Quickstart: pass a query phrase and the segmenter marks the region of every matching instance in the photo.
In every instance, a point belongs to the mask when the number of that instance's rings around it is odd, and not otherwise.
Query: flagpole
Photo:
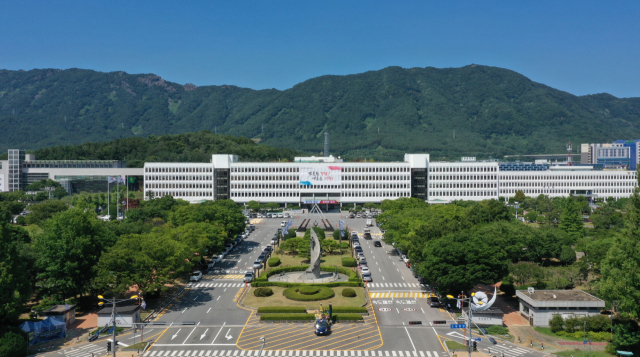
[[[108,175],[108,210],[109,220],[111,219],[110,214],[110,178]]]
[[[128,208],[129,204],[129,199],[128,195],[129,197],[128,181],[128,175],[125,175],[125,179],[127,187],[127,202],[126,200],[127,204],[126,211],[124,212],[127,212],[129,207]]]

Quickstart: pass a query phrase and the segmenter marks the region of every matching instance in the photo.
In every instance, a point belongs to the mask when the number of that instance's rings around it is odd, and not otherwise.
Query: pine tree
[[[579,209],[577,204],[573,196],[571,196],[565,200],[564,205],[560,219],[560,223],[559,228],[575,238],[582,237],[584,233],[583,223]]]

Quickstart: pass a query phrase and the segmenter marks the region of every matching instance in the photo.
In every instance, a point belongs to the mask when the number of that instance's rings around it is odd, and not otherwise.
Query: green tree
[[[537,212],[533,211],[529,211],[525,216],[525,219],[529,222],[536,222],[536,220],[538,216]]]
[[[23,229],[18,227],[12,227],[6,222],[0,222],[0,287],[0,326],[4,326],[15,322],[18,318],[21,312],[23,305],[27,300],[31,291],[31,280],[28,271],[27,261],[21,257],[18,250],[20,238],[19,236]]]
[[[522,261],[509,266],[510,275],[514,277],[515,281],[518,285],[522,285],[541,280],[544,276],[544,271],[542,267],[535,263],[531,262]]]
[[[559,228],[567,233],[572,236],[577,238],[584,236],[584,226],[579,207],[574,198],[571,196],[565,200],[564,205],[560,219],[560,223]]]
[[[576,254],[574,250],[571,246],[563,246],[560,255],[559,259],[563,264],[568,265],[572,264],[576,262]]]
[[[302,237],[296,237],[294,238],[289,238],[284,242],[280,245],[280,247],[283,251],[287,251],[293,253],[291,254],[295,254],[298,252],[300,244],[301,245],[308,240]]]
[[[41,203],[36,204],[29,207],[30,213],[26,217],[27,224],[41,224],[48,219],[52,217],[56,214],[67,210],[68,206],[64,202],[57,200],[48,200]]]
[[[27,349],[27,340],[25,335],[22,331],[17,328],[8,328],[4,327],[0,332],[0,357],[21,357],[26,355]]]
[[[57,199],[60,199],[68,195],[68,192],[62,187],[56,187],[51,193],[52,196]]]
[[[50,293],[59,294],[64,298],[81,294],[86,291],[88,285],[95,273],[94,268],[103,252],[115,243],[115,235],[104,226],[103,222],[99,221],[93,212],[84,212],[76,207],[58,214],[45,222],[43,234],[35,242],[35,251],[38,257],[36,264],[39,269],[38,278],[44,290]]]
[[[519,191],[516,191],[515,195],[513,198],[514,201],[517,202],[522,203],[525,201],[526,197],[523,191],[521,190],[517,190]]]
[[[555,332],[563,331],[564,321],[561,314],[554,314],[551,319],[550,318],[549,325],[550,327],[552,332],[557,333]]]
[[[330,254],[335,251],[337,251],[340,249],[340,245],[338,241],[328,239],[324,239],[326,240],[321,241],[321,248],[326,252]]]
[[[247,207],[252,210],[258,210],[260,207],[260,205],[258,201],[252,200],[247,203]]]
[[[95,281],[97,286],[107,290],[113,290],[117,292],[127,292],[131,286],[135,285],[145,293],[152,293],[166,290],[167,284],[176,283],[179,278],[190,271],[192,264],[189,260],[193,255],[192,250],[183,242],[177,241],[169,230],[157,229],[150,233],[141,235],[135,234],[121,236],[116,244],[101,256],[96,268],[97,274]]]
[[[227,238],[227,234],[221,226],[207,223],[197,223],[193,222],[177,227],[171,232],[175,236],[175,240],[179,241],[186,245],[192,252],[202,256],[221,253],[224,249],[224,243]]]

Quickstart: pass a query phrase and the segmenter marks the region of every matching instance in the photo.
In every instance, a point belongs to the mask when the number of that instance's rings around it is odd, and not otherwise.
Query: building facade
[[[528,291],[521,290],[517,290],[516,293],[519,298],[519,309],[520,313],[529,323],[532,326],[548,327],[551,319],[555,315],[559,315],[565,318],[576,316],[578,317],[599,315],[601,309],[605,307],[605,301],[580,290],[536,290],[530,287]]]

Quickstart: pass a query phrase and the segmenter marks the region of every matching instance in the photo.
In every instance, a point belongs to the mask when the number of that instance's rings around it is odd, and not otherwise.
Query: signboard
[[[313,165],[315,166],[301,167],[300,170],[300,184],[305,186],[324,185],[341,185],[341,173],[342,171],[340,166],[322,165]]]
[[[451,324],[450,327],[451,329],[466,328],[466,324]]]
[[[322,201],[318,200],[306,200],[302,203],[307,204],[318,204]]]
[[[481,338],[475,338],[472,340],[479,342],[481,341]]]
[[[305,204],[337,204],[337,201],[335,200],[306,200],[302,202]]]

